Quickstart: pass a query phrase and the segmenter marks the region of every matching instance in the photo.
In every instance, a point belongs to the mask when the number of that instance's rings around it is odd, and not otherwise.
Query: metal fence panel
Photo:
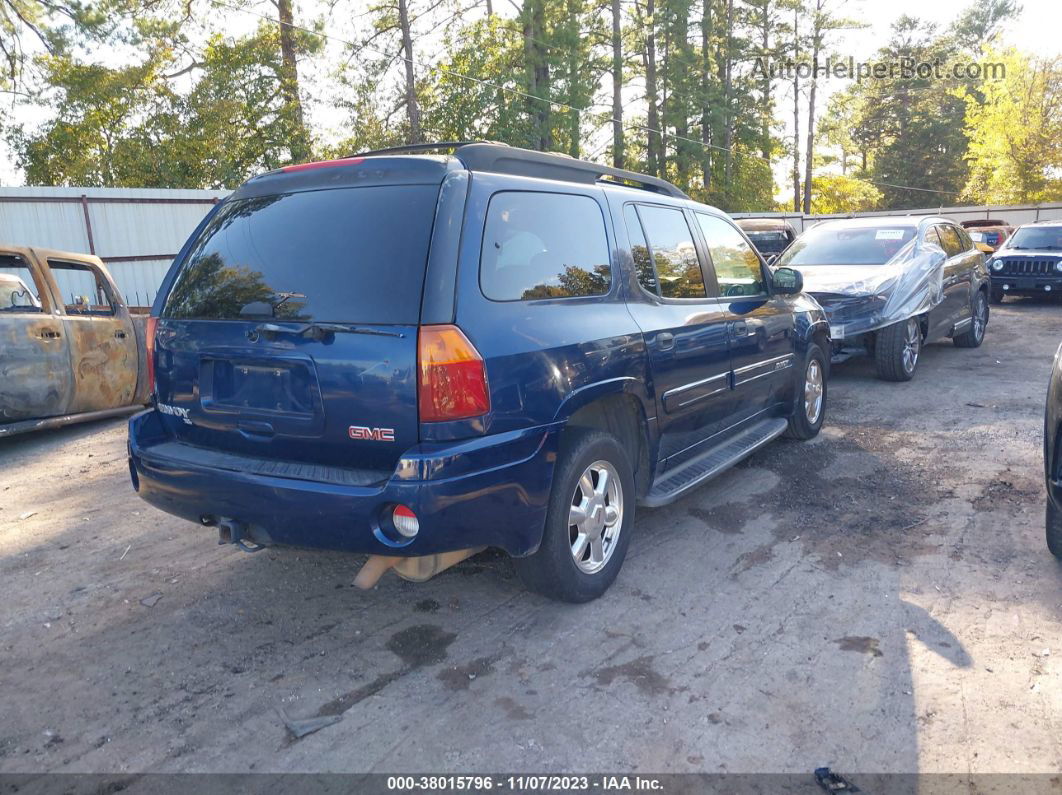
[[[198,190],[14,187],[0,187],[0,243],[42,247],[97,255],[106,263],[127,303],[142,306],[150,305],[173,258],[207,211],[230,191],[222,190]]]

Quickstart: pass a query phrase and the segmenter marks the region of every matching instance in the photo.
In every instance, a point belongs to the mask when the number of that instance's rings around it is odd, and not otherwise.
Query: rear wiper
[[[337,333],[349,333],[404,338],[404,333],[387,331],[370,328],[333,323],[309,323],[295,328],[291,328],[273,323],[262,323],[254,328],[249,335],[256,339],[261,333],[271,337],[281,334],[289,334],[319,340],[325,339],[329,334],[333,335]]]

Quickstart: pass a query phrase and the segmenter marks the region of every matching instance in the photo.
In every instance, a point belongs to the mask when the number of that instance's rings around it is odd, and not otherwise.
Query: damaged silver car
[[[908,381],[913,377],[923,345],[950,337],[957,347],[978,347],[983,340],[989,317],[988,297],[989,279],[984,257],[964,229],[943,217],[875,217],[822,222],[803,233],[774,264],[799,270],[803,275],[805,291],[816,298],[829,316],[835,363],[864,352],[874,357],[878,377],[891,381]]]

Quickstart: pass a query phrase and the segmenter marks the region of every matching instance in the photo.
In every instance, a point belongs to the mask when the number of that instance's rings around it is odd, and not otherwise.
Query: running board
[[[787,429],[788,421],[782,418],[770,418],[762,421],[750,427],[731,439],[680,465],[663,473],[656,479],[642,503],[649,507],[658,507],[670,503],[688,491],[724,471],[779,436]]]

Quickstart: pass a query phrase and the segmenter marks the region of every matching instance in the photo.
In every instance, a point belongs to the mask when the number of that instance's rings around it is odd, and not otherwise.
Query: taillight
[[[480,416],[490,411],[490,400],[483,358],[458,327],[451,325],[438,325],[420,327],[418,355],[419,377],[419,413],[421,422],[438,422]]]
[[[158,322],[158,316],[151,316],[147,318],[145,329],[146,371],[146,378],[150,395],[154,395],[156,391],[155,376],[155,340]]]

